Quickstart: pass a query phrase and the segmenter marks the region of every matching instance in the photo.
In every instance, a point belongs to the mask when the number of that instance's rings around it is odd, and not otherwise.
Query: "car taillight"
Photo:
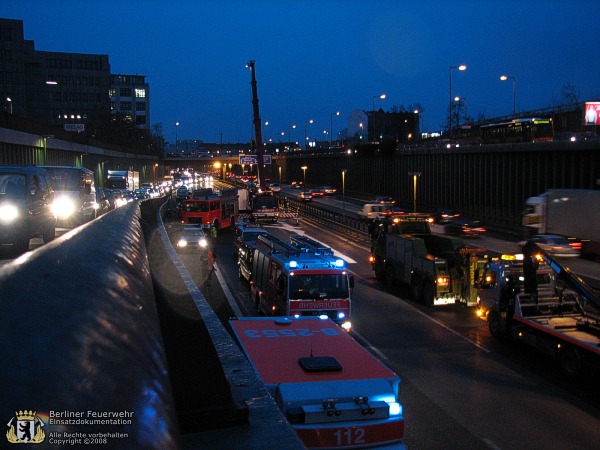
[[[582,246],[582,243],[580,242],[570,242],[569,244],[573,249],[577,250],[581,250]]]

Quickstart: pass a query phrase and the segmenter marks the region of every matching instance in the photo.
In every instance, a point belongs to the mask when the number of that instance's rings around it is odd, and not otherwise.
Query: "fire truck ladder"
[[[293,246],[270,234],[266,235],[262,234],[258,236],[258,241],[263,244],[271,254],[276,253],[284,254],[286,257],[293,256],[298,256],[301,250]]]
[[[293,246],[303,252],[312,253],[317,255],[333,256],[333,250],[314,240],[306,236],[300,235],[295,235],[290,237],[291,242]]]

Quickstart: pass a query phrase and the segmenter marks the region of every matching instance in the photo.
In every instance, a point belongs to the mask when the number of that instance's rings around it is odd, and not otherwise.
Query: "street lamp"
[[[384,99],[386,98],[386,94],[384,93],[382,94],[373,96],[373,141],[375,141],[376,137],[375,117],[375,102],[377,98]]]
[[[343,220],[345,223],[345,175],[347,171],[348,170],[344,169],[342,171],[342,190],[343,210]]]
[[[339,116],[340,114],[340,112],[338,111],[334,113],[331,113],[330,116],[330,135],[329,144],[331,148],[332,142],[333,129],[332,131],[333,124],[333,117],[334,115]]]
[[[502,75],[501,77],[500,75],[500,80],[505,81],[509,79],[512,79],[513,83],[513,116],[516,115],[516,81],[515,77],[511,76]]]
[[[265,126],[265,141],[268,141],[267,136],[267,132],[266,128],[269,124],[268,120],[267,122],[266,120],[264,124]]]
[[[307,166],[302,166],[301,168],[303,171],[303,191],[305,194],[306,190],[305,188],[306,182],[306,174]]]
[[[296,127],[296,125],[294,124],[288,127],[288,141],[289,151],[291,151],[291,131],[292,127],[294,130]]]
[[[450,66],[449,71],[449,84],[450,88],[449,107],[449,133],[451,137],[452,129],[452,69],[457,69],[460,71],[464,71],[468,68],[467,67],[466,65],[461,65],[457,66]]]
[[[156,175],[156,171],[158,166],[158,163],[155,163],[153,167],[154,171],[154,185],[158,184],[157,183]]]
[[[9,102],[10,106],[10,112],[11,116],[13,114],[13,110],[12,101],[11,97],[6,97],[6,101]]]
[[[177,122],[175,123],[176,129],[176,152],[174,153],[178,153],[178,128],[180,124],[181,123]]]
[[[315,120],[311,119],[310,120],[304,121],[304,137],[305,151],[307,148],[307,141],[306,130],[307,124],[313,124]]]
[[[454,100],[457,104],[458,111],[457,118],[457,128],[459,127],[460,121],[460,110],[461,104],[463,105],[464,109],[464,117],[466,121],[467,113],[467,99],[464,97],[457,96],[453,98],[455,99]]]
[[[364,126],[362,122],[359,123],[360,131],[360,135],[359,139],[362,143],[363,137],[363,130],[364,132],[363,128]]]
[[[417,212],[417,184],[418,178],[423,173],[419,172],[409,172],[408,174],[413,177],[413,212]]]

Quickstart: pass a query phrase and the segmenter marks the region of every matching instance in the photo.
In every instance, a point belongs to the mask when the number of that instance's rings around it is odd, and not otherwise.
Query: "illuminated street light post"
[[[340,112],[338,111],[334,113],[331,113],[330,116],[330,129],[329,144],[330,148],[332,145],[333,127],[333,117],[334,115],[339,116],[340,114]]]
[[[342,190],[343,210],[343,222],[345,222],[345,175],[347,172],[346,168],[345,170],[344,168],[342,171]]]
[[[307,192],[306,191],[305,187],[306,183],[306,174],[307,166],[302,166],[301,168],[303,171],[303,193]]]
[[[6,101],[9,102],[10,108],[10,112],[11,116],[13,114],[13,110],[12,101],[11,97],[6,97]]]
[[[413,212],[417,212],[417,185],[418,177],[422,175],[422,173],[420,172],[409,172],[408,174],[413,177]]]
[[[386,94],[384,93],[382,94],[373,96],[373,139],[374,143],[377,138],[376,139],[375,112],[375,102],[377,98],[384,99],[386,98]]]
[[[457,128],[459,128],[460,124],[460,110],[461,104],[463,105],[464,109],[464,117],[466,121],[467,113],[467,99],[464,97],[457,96],[453,99],[457,104],[457,112],[458,110],[457,119]]]
[[[311,119],[310,120],[304,121],[304,138],[305,150],[306,150],[308,145],[307,142],[307,136],[306,134],[307,124],[313,124],[315,120]]]
[[[500,80],[505,81],[509,79],[513,80],[513,116],[516,115],[516,81],[515,77],[511,76],[503,75],[501,77],[500,75]]]
[[[457,66],[451,66],[449,69],[449,84],[450,88],[449,107],[449,112],[448,110],[449,115],[448,119],[449,123],[449,134],[451,138],[452,130],[452,105],[453,107],[452,99],[453,101],[452,92],[452,69],[457,69],[460,71],[464,71],[468,68],[467,67],[466,65],[461,65]]]
[[[154,185],[155,187],[157,183],[156,172],[158,165],[158,163],[155,163],[153,167],[154,171]]]
[[[269,124],[268,120],[267,122],[266,120],[264,124],[265,126],[265,141],[268,141],[267,136],[267,130],[266,128]]]
[[[288,126],[288,137],[289,151],[291,151],[291,131],[292,127],[294,130],[296,127],[296,125],[295,124]]]
[[[181,123],[177,122],[175,123],[176,129],[176,152],[174,153],[178,154],[178,128],[180,124]]]

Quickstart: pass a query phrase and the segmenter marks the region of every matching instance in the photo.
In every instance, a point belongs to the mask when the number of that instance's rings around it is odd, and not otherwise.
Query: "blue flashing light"
[[[297,261],[290,261],[289,263],[289,267],[292,268],[297,268]]]
[[[323,320],[329,319],[327,318],[329,317],[325,314],[323,314],[318,317]]]
[[[343,267],[344,265],[344,261],[341,259],[337,259],[335,262],[336,267]]]
[[[338,316],[338,319],[342,319],[345,318],[345,313],[341,312],[339,312],[337,316]]]
[[[389,405],[389,412],[390,416],[396,416],[400,415],[401,416],[403,412],[403,409],[401,404],[396,402],[390,402]]]

